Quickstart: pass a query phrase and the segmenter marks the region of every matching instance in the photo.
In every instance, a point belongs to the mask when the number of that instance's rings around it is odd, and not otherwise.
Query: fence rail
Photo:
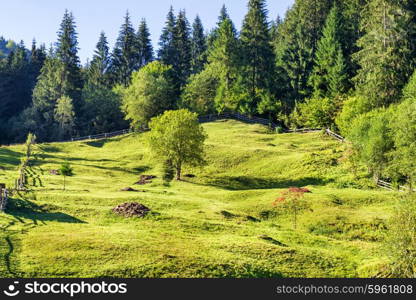
[[[269,120],[263,118],[253,117],[246,116],[238,113],[225,113],[221,114],[213,114],[199,117],[199,122],[202,123],[213,122],[211,121],[226,119],[233,119],[252,124],[259,124],[269,126],[275,129],[278,125],[273,122]]]
[[[0,188],[0,211],[4,211],[6,209],[8,201],[8,190],[4,188]]]
[[[323,130],[320,128],[315,128],[317,129],[311,128],[301,128],[297,129],[290,129],[285,132],[290,133],[303,133],[318,132]]]
[[[326,134],[327,134],[332,137],[342,142],[345,142],[345,138],[333,132],[329,129],[327,129],[325,130]]]
[[[130,133],[135,131],[132,129],[124,129],[126,130],[121,130],[109,133],[106,133],[94,135],[90,135],[88,136],[71,138],[70,140],[62,141],[65,142],[70,142],[88,140],[92,140],[109,138],[118,136]]]
[[[404,186],[398,185],[400,186],[395,186],[390,182],[384,180],[378,179],[376,184],[377,184],[378,187],[388,190],[393,191],[408,192],[409,190],[409,188]],[[413,192],[416,192],[416,189],[413,189]]]
[[[274,131],[279,125],[267,119],[256,117],[252,117],[244,115],[237,113],[224,113],[222,114],[213,114],[199,117],[199,123],[205,123],[210,122],[218,120],[230,119],[234,119],[240,121],[251,124],[259,124],[271,127]],[[67,140],[55,141],[61,143],[72,142],[90,140],[96,140],[110,138],[131,133],[137,131],[133,129],[125,129],[112,132],[86,136],[80,137],[74,137]],[[287,130],[284,132],[291,133],[304,133],[322,131],[322,128],[316,129],[312,128],[302,128],[300,129]],[[344,138],[328,129],[325,129],[326,133],[330,136],[340,141],[344,142],[346,140]],[[18,144],[11,144],[8,146],[16,145],[20,145]],[[145,129],[140,131],[143,132],[147,130]]]

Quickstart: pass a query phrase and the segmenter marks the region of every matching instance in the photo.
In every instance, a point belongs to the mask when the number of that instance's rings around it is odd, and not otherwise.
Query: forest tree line
[[[186,108],[201,115],[231,111],[266,117],[287,127],[327,127],[337,131],[351,141],[354,158],[366,165],[375,178],[384,177],[411,184],[415,181],[415,173],[416,101],[416,3],[410,0],[296,0],[284,17],[270,21],[265,0],[249,0],[247,13],[239,32],[231,19],[225,6],[221,9],[216,27],[207,32],[198,16],[190,23],[184,11],[169,10],[157,50],[153,49],[146,20],[141,20],[137,29],[133,26],[130,14],[126,14],[114,47],[111,51],[105,33],[101,33],[92,59],[84,66],[80,64],[76,26],[73,13],[65,12],[58,34],[57,42],[49,49],[34,42],[29,51],[23,43],[13,45],[12,50],[0,57],[0,99],[1,143],[22,142],[29,131],[35,133],[40,141],[62,140],[72,136],[100,133],[124,128],[146,126],[151,119],[167,110]]]

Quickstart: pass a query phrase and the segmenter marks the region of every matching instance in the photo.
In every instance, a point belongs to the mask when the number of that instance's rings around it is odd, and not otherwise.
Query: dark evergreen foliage
[[[125,86],[129,84],[131,79],[131,75],[137,67],[138,61],[138,56],[136,38],[136,34],[133,28],[130,18],[129,12],[127,12],[125,16],[123,25],[121,26],[114,50],[112,54],[112,68],[113,82],[116,84],[121,84]]]
[[[272,88],[274,75],[274,58],[273,49],[271,45],[270,30],[267,15],[266,4],[265,0],[250,0],[248,6],[249,10],[244,20],[241,32],[242,66],[241,72],[244,79],[244,84],[246,87],[250,103],[245,103],[246,111],[252,114],[257,112],[257,106],[260,101],[259,94],[270,92]]]
[[[201,72],[207,60],[207,54],[206,52],[207,48],[206,39],[202,22],[199,16],[197,16],[193,24],[192,29],[191,52],[192,50],[191,69],[193,74],[197,74],[197,73]]]
[[[139,26],[138,33],[137,31],[136,43],[138,59],[137,69],[139,69],[146,65],[150,62],[153,61],[153,48],[150,37],[150,33],[145,19],[142,19]]]

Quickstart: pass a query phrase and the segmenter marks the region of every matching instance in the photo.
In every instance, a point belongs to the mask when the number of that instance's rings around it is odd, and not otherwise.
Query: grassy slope
[[[127,277],[350,277],[374,275],[373,267],[383,263],[383,252],[380,246],[386,221],[394,201],[394,193],[348,188],[350,180],[342,165],[342,145],[318,133],[273,135],[267,134],[265,128],[258,125],[248,125],[233,121],[222,121],[204,125],[209,136],[207,143],[208,166],[202,169],[186,169],[198,177],[182,182],[173,182],[168,188],[158,179],[146,186],[132,186],[145,192],[121,192],[120,189],[132,185],[142,173],[160,175],[160,168],[145,148],[143,135],[134,135],[102,141],[42,145],[45,155],[35,168],[40,173],[43,185],[36,192],[16,197],[6,214],[0,213],[0,276],[51,277],[85,277],[104,276]],[[303,212],[299,219],[300,227],[293,231],[290,215],[276,213],[271,204],[281,190],[291,186],[307,186],[314,192],[307,196],[312,208]],[[10,182],[15,176],[22,145],[8,148],[0,148],[0,165],[4,167],[0,174],[0,181]],[[137,201],[151,208],[154,213],[143,219],[126,219],[113,215],[110,209],[126,201]],[[68,179],[68,190],[62,191],[62,177],[49,175],[49,169],[55,169],[66,159],[72,164],[76,175]]]

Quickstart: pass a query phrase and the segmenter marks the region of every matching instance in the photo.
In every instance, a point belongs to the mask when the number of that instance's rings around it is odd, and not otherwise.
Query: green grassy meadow
[[[206,148],[208,165],[203,168],[187,168],[183,171],[197,176],[165,186],[161,179],[161,164],[151,154],[145,144],[144,134],[132,134],[106,140],[65,143],[41,144],[42,154],[35,163],[34,170],[42,184],[31,192],[13,196],[7,211],[0,214],[0,277],[210,277],[360,277],[379,276],[387,260],[382,244],[390,215],[396,202],[396,193],[367,187],[365,177],[358,180],[349,172],[344,145],[319,133],[269,134],[266,127],[227,120],[204,124],[208,137]],[[282,191],[292,186],[307,187],[313,192],[305,196],[311,208],[300,212],[297,230],[293,229],[291,216],[274,208],[272,204]],[[24,149],[23,145],[0,148],[0,182],[11,184],[16,176],[20,158]],[[143,219],[118,217],[110,210],[123,202],[140,202],[153,211]],[[67,178],[67,189],[62,191],[63,177],[48,174],[66,160],[74,169],[74,176]],[[142,173],[159,176],[150,184],[142,186],[134,185]],[[140,192],[121,192],[124,187],[132,187]]]

